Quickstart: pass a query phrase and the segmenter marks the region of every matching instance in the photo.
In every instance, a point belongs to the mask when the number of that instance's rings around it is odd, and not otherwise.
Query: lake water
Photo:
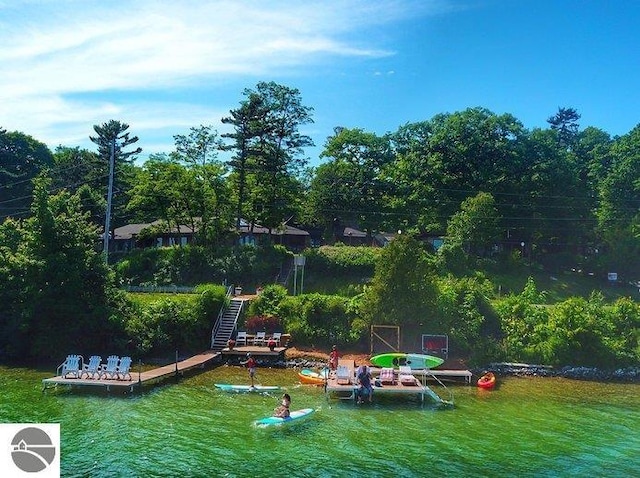
[[[328,400],[321,388],[298,385],[295,370],[258,369],[258,381],[264,385],[284,385],[292,398],[292,409],[315,408],[310,418],[280,427],[262,429],[254,427],[253,421],[270,414],[279,401],[281,392],[269,395],[225,393],[214,388],[214,383],[248,383],[245,369],[224,366],[127,396],[120,396],[63,390],[42,391],[41,380],[53,374],[26,369],[0,368],[0,423],[61,423],[61,476],[69,477],[213,477],[217,476],[376,477],[474,476],[483,477],[623,477],[640,476],[640,385],[606,384],[551,378],[503,378],[496,389],[489,392],[465,385],[453,385],[455,408],[439,410],[418,401],[377,396],[373,405],[356,406],[352,401]]]

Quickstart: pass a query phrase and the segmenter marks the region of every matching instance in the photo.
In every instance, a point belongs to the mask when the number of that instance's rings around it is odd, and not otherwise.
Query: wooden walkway
[[[74,378],[64,378],[60,376],[46,379],[43,379],[43,388],[46,389],[54,386],[61,385],[77,387],[98,387],[107,390],[134,391],[135,387],[140,387],[161,381],[173,376],[183,375],[186,372],[198,368],[203,368],[209,363],[220,356],[220,352],[210,350],[184,360],[143,372],[137,372],[131,369],[131,378],[127,380],[108,379]]]

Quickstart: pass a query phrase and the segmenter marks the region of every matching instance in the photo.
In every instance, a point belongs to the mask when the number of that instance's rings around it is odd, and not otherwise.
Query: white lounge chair
[[[80,378],[82,369],[82,356],[73,354],[72,355],[68,355],[64,362],[59,366],[57,370],[57,374],[63,378]]]
[[[409,386],[417,386],[418,382],[417,378],[413,374],[411,368],[408,366],[399,366],[399,381],[402,385]]]
[[[83,367],[80,376],[86,375],[88,379],[89,378],[94,378],[99,377],[101,370],[101,364],[102,360],[101,356],[91,356],[89,360],[88,364],[83,364]]]
[[[103,367],[100,373],[99,378],[103,377],[109,379],[117,379],[118,373],[118,367],[120,359],[118,355],[112,355],[107,358],[107,363]]]
[[[281,339],[282,333],[273,333],[271,339],[272,340],[276,343],[276,346],[280,346]]]
[[[256,334],[254,338],[253,345],[260,345],[264,346],[266,337],[266,333],[264,332],[256,332]]]
[[[336,370],[336,383],[340,385],[350,385],[352,382],[352,375],[351,371],[348,366],[343,364],[339,364]]]
[[[247,332],[245,331],[238,331],[237,334],[236,341],[236,345],[247,345]]]
[[[132,362],[131,357],[125,356],[120,359],[118,364],[117,369],[116,375],[119,380],[124,380],[128,376],[130,381],[132,378],[130,373],[130,369]]]

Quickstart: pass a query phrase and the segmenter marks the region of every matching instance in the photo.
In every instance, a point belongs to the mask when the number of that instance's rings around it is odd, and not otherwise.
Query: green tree
[[[578,119],[579,120],[581,116],[574,108],[567,108],[559,107],[557,113],[547,119],[551,129],[557,133],[558,143],[570,150],[575,143],[577,138],[579,127]]]
[[[111,275],[95,247],[98,229],[87,221],[88,215],[81,209],[79,197],[64,191],[50,197],[48,180],[38,179],[36,183],[31,217],[9,236],[6,230],[0,233],[0,241],[10,240],[18,241],[9,254],[0,261],[0,274],[6,274],[3,286],[14,294],[6,304],[12,315],[3,323],[14,335],[4,336],[10,351],[23,353],[23,357],[58,358],[67,351],[101,351],[114,346],[123,335],[117,319],[121,314],[115,310],[117,298]],[[0,243],[8,253],[7,245]]]
[[[388,245],[383,250],[376,264],[374,278],[365,290],[360,313],[368,324],[418,324],[423,322],[426,318],[434,316],[437,288],[435,279],[436,271],[423,244],[406,233],[397,237]]]
[[[452,216],[447,226],[447,239],[463,245],[467,253],[473,253],[483,256],[489,254],[499,235],[499,218],[493,196],[488,193],[482,192],[477,195],[466,199],[462,202],[460,211]]]
[[[242,93],[248,98],[259,97],[254,101],[258,106],[260,113],[260,120],[249,129],[254,138],[256,147],[253,153],[255,168],[252,172],[255,176],[256,189],[253,194],[258,197],[253,202],[260,205],[256,210],[257,220],[270,229],[275,229],[290,217],[292,212],[288,207],[288,201],[292,196],[292,188],[298,182],[290,180],[301,172],[307,162],[304,152],[304,147],[313,146],[313,142],[310,137],[299,132],[300,127],[312,122],[312,108],[303,105],[299,90],[274,83],[259,82],[254,90],[247,89]]]
[[[132,169],[135,156],[141,152],[142,148],[137,148],[131,151],[123,151],[129,146],[135,144],[138,140],[138,136],[130,136],[128,124],[115,120],[111,120],[101,125],[94,125],[94,130],[98,136],[90,136],[90,140],[98,146],[98,154],[105,164],[109,165],[107,200],[107,211],[105,225],[105,229],[110,229],[105,234],[114,232],[115,228],[126,223],[126,216],[124,212],[127,200],[126,192],[131,184],[131,179],[135,174]]]
[[[393,160],[388,137],[379,137],[371,133],[367,133],[360,129],[335,128],[335,135],[328,138],[321,156],[333,158],[323,170],[327,177],[322,181],[312,182],[312,186],[316,185],[321,188],[313,192],[313,197],[316,202],[316,213],[328,223],[332,216],[343,224],[361,227],[370,234],[375,230],[379,230],[384,224],[385,217],[384,213],[386,200],[388,196],[389,185],[384,175],[384,170]],[[326,198],[319,196],[322,192],[326,194]],[[329,177],[332,181],[327,184]],[[322,212],[326,208],[327,212]]]
[[[29,206],[32,200],[33,188],[32,180],[44,170],[52,166],[53,158],[50,150],[42,143],[30,136],[20,132],[8,132],[0,127],[0,221],[8,217],[26,217],[29,213]]]

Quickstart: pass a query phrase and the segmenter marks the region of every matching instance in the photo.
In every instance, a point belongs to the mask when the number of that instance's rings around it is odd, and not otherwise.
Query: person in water
[[[339,355],[336,345],[333,345],[331,351],[329,355],[329,366],[330,370],[336,370],[337,368],[338,363]]]
[[[274,410],[274,416],[277,417],[286,418],[290,417],[290,410],[291,398],[289,394],[285,393],[282,397],[281,405]]]
[[[370,370],[368,366],[362,363],[357,370],[356,375],[357,381],[359,386],[357,394],[358,398],[357,403],[363,403],[365,399],[367,399],[370,404],[372,401],[373,388],[372,383],[372,376]]]
[[[253,358],[251,352],[247,353],[247,359],[244,363],[248,370],[251,382],[251,385],[252,389],[255,385],[254,384],[254,380],[256,369],[257,363],[255,359]]]

